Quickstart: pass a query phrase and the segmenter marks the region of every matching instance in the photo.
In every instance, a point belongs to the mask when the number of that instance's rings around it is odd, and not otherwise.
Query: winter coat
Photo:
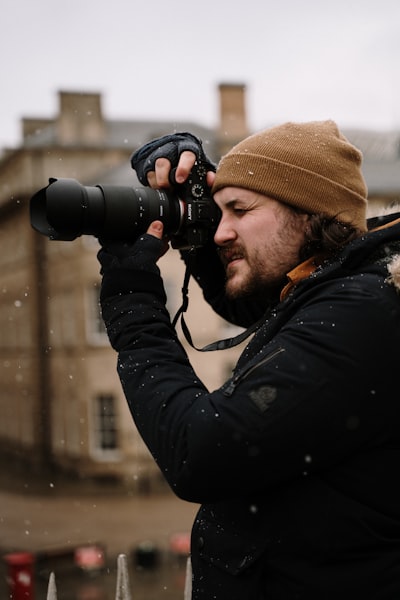
[[[196,376],[169,320],[161,277],[154,263],[160,241],[146,235],[119,258],[106,249],[99,252],[103,273],[101,299],[103,315],[111,343],[118,352],[118,372],[135,424],[173,491],[183,499],[201,504],[192,532],[193,600],[398,600],[400,596],[400,404],[398,386],[400,335],[400,213],[387,218],[392,222],[352,242],[337,256],[297,283],[269,312],[242,354],[231,378],[219,389],[209,392]],[[208,300],[222,314],[240,323],[240,305],[235,305],[232,315],[209,264],[200,260],[196,274]],[[248,306],[243,321],[250,322]]]

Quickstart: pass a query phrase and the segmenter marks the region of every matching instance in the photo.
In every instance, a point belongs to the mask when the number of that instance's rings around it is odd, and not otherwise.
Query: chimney
[[[95,146],[104,144],[106,134],[105,123],[102,115],[100,94],[95,93],[65,92],[59,92],[59,97],[60,111],[56,121],[57,131],[57,140],[60,145],[72,145]]]
[[[22,118],[22,133],[24,141],[33,136],[39,133],[53,124],[53,120],[49,119],[26,118]]]
[[[218,136],[218,140],[219,152],[221,156],[231,149],[231,147],[249,135],[248,131],[246,110],[245,103],[246,86],[243,84],[220,83],[219,88],[220,114],[220,122]]]

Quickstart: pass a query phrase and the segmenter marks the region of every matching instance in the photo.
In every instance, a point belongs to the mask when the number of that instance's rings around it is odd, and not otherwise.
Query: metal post
[[[191,600],[192,596],[192,570],[191,561],[190,557],[187,558],[186,569],[185,585],[184,592],[184,600]]]
[[[47,600],[57,600],[57,593],[55,580],[55,576],[54,572],[51,572],[50,574],[47,593]]]
[[[130,589],[128,569],[127,562],[127,558],[125,554],[119,554],[117,561],[117,578],[116,595],[115,600],[132,600]]]

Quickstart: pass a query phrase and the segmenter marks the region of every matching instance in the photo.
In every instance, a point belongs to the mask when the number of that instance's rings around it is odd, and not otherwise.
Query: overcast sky
[[[17,146],[21,141],[20,122],[22,117],[54,117],[58,110],[58,90],[101,92],[106,119],[192,120],[209,127],[216,126],[218,119],[218,83],[244,83],[247,87],[247,108],[250,129],[255,130],[288,120],[307,120],[333,118],[342,126],[378,129],[400,129],[400,0],[175,0],[3,0],[0,25],[0,76],[1,80],[0,121],[0,148]]]

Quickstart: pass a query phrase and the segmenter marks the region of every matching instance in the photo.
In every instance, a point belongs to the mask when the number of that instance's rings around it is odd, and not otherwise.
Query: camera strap
[[[190,265],[190,259],[194,251],[194,247],[189,254],[189,258],[186,267],[182,289],[182,304],[175,315],[172,324],[175,328],[180,316],[182,330],[185,338],[192,348],[200,352],[204,352],[227,349],[238,345],[256,331],[260,324],[265,320],[264,316],[244,331],[233,337],[213,342],[201,348],[196,347],[193,342],[190,332],[184,318],[184,313],[187,312],[189,301],[189,282],[191,274]]]

